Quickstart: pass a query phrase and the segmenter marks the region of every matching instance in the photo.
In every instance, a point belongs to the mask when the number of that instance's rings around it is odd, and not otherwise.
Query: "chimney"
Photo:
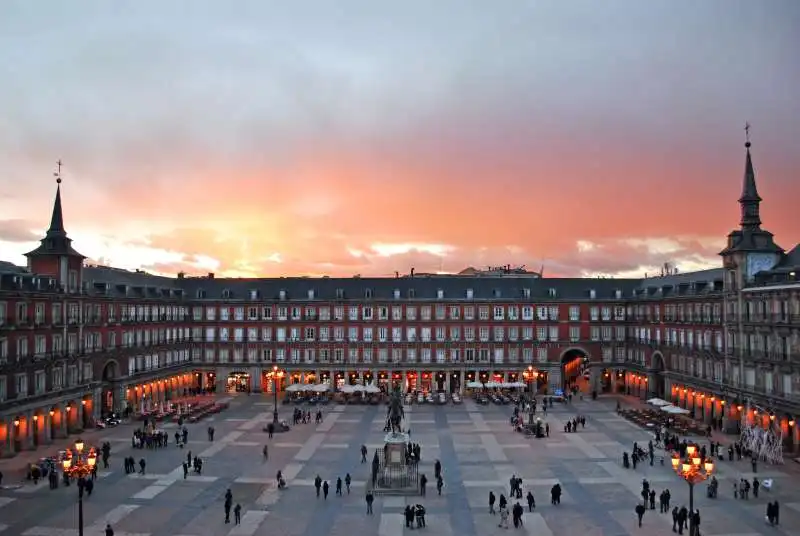
[[[399,278],[399,272],[397,271],[395,271],[395,277],[398,278]]]
[[[213,279],[215,278],[215,274],[213,272],[209,272],[207,277],[209,278],[207,279]]]
[[[177,274],[177,279],[184,279],[186,274],[184,274],[186,273],[182,271]]]
[[[415,269],[413,266],[410,271],[410,276],[413,277],[414,277]]]

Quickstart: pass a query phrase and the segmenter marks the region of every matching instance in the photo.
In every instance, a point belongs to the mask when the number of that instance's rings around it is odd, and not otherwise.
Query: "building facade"
[[[592,390],[664,398],[690,410],[696,418],[735,429],[746,410],[748,419],[782,427],[787,449],[796,450],[800,442],[794,418],[800,411],[800,248],[785,252],[761,226],[755,175],[748,145],[740,228],[730,233],[719,269],[638,279],[547,278],[515,269],[469,270],[457,275],[412,274],[390,278],[308,278],[226,279],[213,276],[172,278],[84,264],[84,257],[73,248],[64,227],[59,184],[49,228],[39,247],[28,254],[27,268],[0,263],[0,455],[8,456],[91,426],[107,412],[150,410],[195,390],[271,392],[294,383],[328,383],[334,388],[350,383],[399,384],[403,389],[462,392],[469,382],[522,381],[540,392],[555,392],[577,376],[587,374]]]

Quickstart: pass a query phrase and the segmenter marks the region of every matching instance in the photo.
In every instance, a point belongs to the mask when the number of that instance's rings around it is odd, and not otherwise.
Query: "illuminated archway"
[[[115,390],[114,386],[119,374],[119,363],[114,359],[110,359],[104,363],[101,375],[102,384],[101,405],[101,416],[115,411]]]
[[[665,361],[662,353],[658,351],[654,351],[651,357],[650,392],[649,394],[653,397],[665,399],[667,392],[666,394]]]
[[[566,392],[570,387],[575,385],[581,379],[589,359],[589,355],[587,351],[580,347],[572,347],[565,349],[561,354],[560,361],[562,386]]]

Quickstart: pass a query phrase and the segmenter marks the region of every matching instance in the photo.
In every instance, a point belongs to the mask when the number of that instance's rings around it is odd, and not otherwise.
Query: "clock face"
[[[766,271],[772,269],[775,263],[775,256],[772,254],[749,254],[747,261],[748,276],[751,277],[755,276],[758,272]]]

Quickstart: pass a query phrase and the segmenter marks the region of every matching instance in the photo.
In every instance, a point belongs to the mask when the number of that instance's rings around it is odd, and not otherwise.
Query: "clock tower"
[[[740,228],[728,234],[726,248],[720,252],[726,272],[725,285],[729,291],[739,290],[752,281],[758,272],[770,270],[778,263],[785,251],[774,242],[773,234],[761,228],[760,205],[762,200],[758,194],[749,138],[749,127],[747,125],[748,139],[745,144],[746,156],[742,193],[739,199],[741,214]]]

